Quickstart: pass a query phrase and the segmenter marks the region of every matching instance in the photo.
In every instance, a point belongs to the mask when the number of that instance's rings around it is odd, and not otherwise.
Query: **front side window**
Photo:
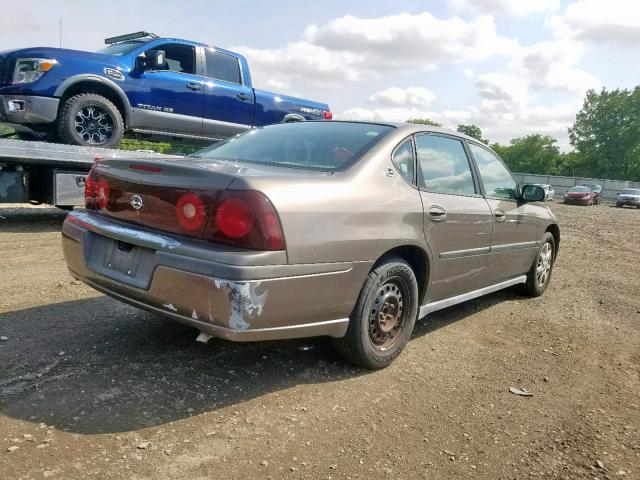
[[[515,181],[508,170],[497,156],[489,151],[473,143],[469,143],[470,149],[478,168],[480,176],[484,185],[486,196],[510,199],[517,199],[517,185]]]
[[[419,170],[422,178],[420,180],[421,187],[430,192],[463,195],[472,195],[476,193],[475,187],[469,162],[462,143],[460,140],[447,137],[427,134],[422,134],[415,137]]]
[[[407,182],[413,185],[415,176],[414,175],[415,171],[414,166],[414,151],[412,142],[410,138],[400,145],[394,152],[392,158],[393,164]]]
[[[173,44],[166,44],[155,47],[154,50],[161,50],[165,52],[166,57],[165,64],[159,67],[156,67],[152,70],[166,70],[180,73],[195,74],[195,48],[189,45]]]
[[[241,83],[240,69],[238,59],[234,56],[218,52],[211,48],[206,48],[205,53],[207,69],[207,77],[228,82],[239,84]]]

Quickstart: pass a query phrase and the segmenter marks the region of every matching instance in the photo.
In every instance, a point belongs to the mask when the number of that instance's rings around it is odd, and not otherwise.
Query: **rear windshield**
[[[360,158],[395,127],[385,125],[333,122],[302,122],[275,125],[256,130],[251,130],[238,136],[212,146],[193,155],[195,157],[226,160],[325,171],[335,171],[345,169],[357,162]]]
[[[570,189],[571,192],[589,192],[590,190],[590,188],[589,187],[581,186],[577,186]]]

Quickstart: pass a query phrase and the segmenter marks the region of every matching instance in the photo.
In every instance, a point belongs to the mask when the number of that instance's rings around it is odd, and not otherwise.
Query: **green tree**
[[[559,169],[562,161],[562,156],[556,144],[557,142],[553,137],[536,134],[531,134],[524,137],[511,140],[510,145],[506,146],[493,143],[492,147],[500,156],[512,171],[525,173],[554,175],[559,173]]]
[[[580,175],[596,177],[632,180],[640,180],[640,86],[632,90],[620,89],[609,91],[603,88],[599,93],[593,90],[588,91],[582,108],[577,115],[575,123],[569,130],[570,141],[578,156],[576,163],[581,169]]]
[[[461,133],[465,134],[482,142],[488,145],[488,140],[482,138],[482,134],[481,129],[477,126],[473,124],[468,125],[460,124],[457,127],[457,131]]]
[[[407,123],[411,123],[416,124],[425,125],[437,127],[441,127],[442,125],[427,118],[423,119],[416,118],[407,120]]]

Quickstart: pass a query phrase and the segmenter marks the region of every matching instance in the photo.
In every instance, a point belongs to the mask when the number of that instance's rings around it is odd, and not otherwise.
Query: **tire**
[[[549,232],[545,232],[540,249],[527,275],[527,280],[523,287],[524,293],[531,297],[538,297],[542,295],[546,289],[551,279],[556,253],[556,246],[554,236]],[[544,279],[539,275],[538,268],[548,266]]]
[[[100,95],[88,93],[74,96],[68,99],[63,105],[58,118],[58,133],[63,143],[85,146],[96,146],[106,148],[115,148],[121,140],[124,133],[124,122],[118,109],[111,101]]]
[[[338,354],[350,363],[369,369],[379,369],[387,367],[398,357],[408,342],[414,327],[418,312],[418,285],[414,272],[403,259],[392,257],[377,265],[370,273],[364,283],[351,316],[346,335],[342,338],[334,338],[333,343]]]

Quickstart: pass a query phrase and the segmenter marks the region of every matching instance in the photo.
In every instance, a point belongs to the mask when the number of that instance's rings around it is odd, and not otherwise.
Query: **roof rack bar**
[[[141,31],[133,33],[112,37],[104,39],[107,45],[129,40],[148,37],[155,38],[159,37],[155,34],[144,31]]]

